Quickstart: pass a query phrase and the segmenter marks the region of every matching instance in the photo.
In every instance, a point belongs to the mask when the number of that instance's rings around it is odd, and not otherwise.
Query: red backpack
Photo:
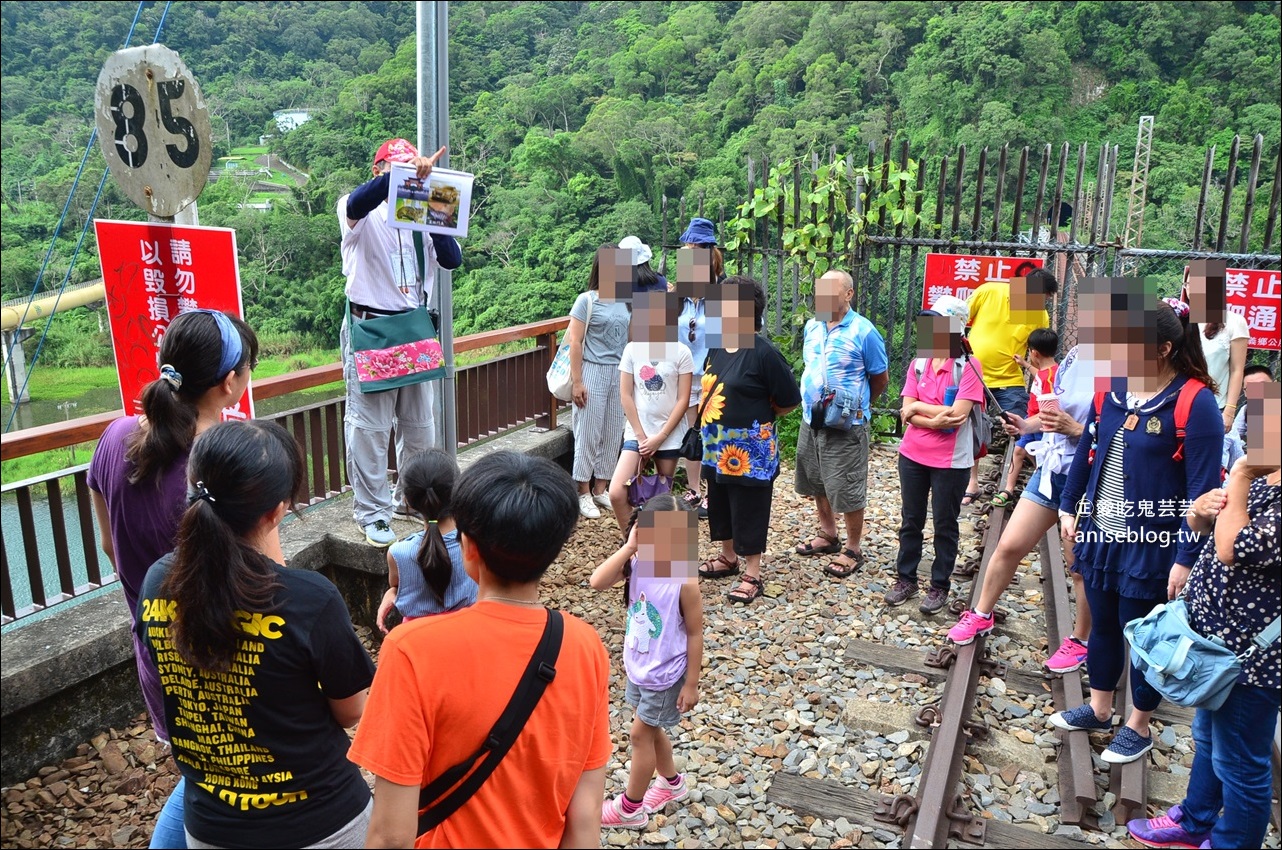
[[[1199,380],[1190,378],[1179,391],[1174,414],[1175,422],[1176,450],[1173,455],[1173,459],[1180,462],[1184,461],[1184,445],[1186,433],[1186,428],[1193,402],[1199,391],[1207,387]],[[1094,399],[1094,407],[1097,424],[1101,414],[1106,394],[1105,392],[1096,392]],[[1095,452],[1095,444],[1090,451],[1089,461],[1093,463]],[[1095,439],[1097,445],[1098,436]]]

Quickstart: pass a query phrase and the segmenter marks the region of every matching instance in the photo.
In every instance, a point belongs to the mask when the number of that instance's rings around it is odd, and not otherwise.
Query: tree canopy
[[[456,331],[463,333],[562,315],[585,282],[593,249],[630,233],[656,243],[661,201],[704,197],[705,209],[730,211],[746,195],[746,157],[778,161],[834,147],[845,153],[888,138],[910,140],[915,157],[937,155],[958,145],[1117,142],[1128,163],[1139,115],[1156,115],[1146,248],[1188,244],[1189,217],[1171,212],[1197,193],[1205,144],[1263,133],[1270,162],[1280,143],[1280,28],[1277,2],[812,2],[603,2],[455,2],[450,5],[451,166],[477,174],[472,230],[464,245],[464,267],[454,275]],[[237,227],[249,319],[271,331],[333,346],[342,303],[336,200],[368,176],[370,156],[381,140],[416,133],[413,5],[388,2],[188,2],[172,6],[161,40],[181,54],[207,95],[219,152],[259,140],[276,109],[307,107],[314,119],[269,141],[273,151],[311,177],[268,212],[240,209],[244,189],[220,179],[200,199],[202,223]],[[92,127],[93,85],[104,58],[121,46],[135,3],[33,2],[0,8],[3,139],[2,280],[5,298],[30,290]],[[95,150],[55,255],[65,264],[104,165]],[[97,216],[140,217],[109,183]],[[133,43],[149,40],[160,10],[146,8]],[[77,278],[96,277],[95,263],[82,261]]]

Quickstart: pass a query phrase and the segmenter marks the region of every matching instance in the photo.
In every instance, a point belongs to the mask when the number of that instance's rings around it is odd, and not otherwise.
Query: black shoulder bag
[[[695,425],[689,428],[685,434],[678,450],[679,456],[685,459],[695,461],[703,461],[703,446],[701,430],[702,415],[713,393],[710,389],[699,408]]]
[[[420,795],[418,832],[420,836],[440,825],[469,800],[491,775],[515,742],[538,704],[546,688],[554,679],[563,633],[563,618],[559,612],[547,609],[547,622],[540,641],[518,684],[513,696],[477,751],[463,761],[446,770],[442,775],[423,788]]]

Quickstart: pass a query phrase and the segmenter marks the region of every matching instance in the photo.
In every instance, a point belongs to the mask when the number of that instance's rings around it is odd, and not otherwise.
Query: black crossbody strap
[[[546,688],[554,680],[564,629],[563,618],[559,612],[547,609],[547,621],[541,639],[517,686],[513,696],[477,751],[463,761],[450,768],[422,789],[419,802],[420,815],[417,834],[421,835],[441,824],[470,799],[494,771],[515,742],[538,704]]]

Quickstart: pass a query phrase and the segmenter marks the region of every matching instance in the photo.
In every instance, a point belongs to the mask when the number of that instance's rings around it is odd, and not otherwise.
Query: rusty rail
[[[1095,828],[1097,824],[1093,808],[1096,802],[1093,762],[1088,732],[1083,731],[1060,731],[1062,746],[1057,764],[1061,807],[1060,822]],[[1058,539],[1057,528],[1052,528],[1039,544],[1041,572],[1044,589],[1043,595],[1049,648],[1058,646],[1064,638],[1072,633],[1073,615],[1069,601],[1063,554]],[[1065,709],[1081,704],[1083,692],[1081,669],[1062,674],[1048,674],[1055,706]]]
[[[933,729],[916,796],[903,795],[882,798],[875,815],[877,819],[896,823],[906,827],[902,847],[925,848],[943,848],[952,839],[983,845],[987,821],[970,813],[958,791],[966,745],[973,738],[987,735],[987,725],[973,720],[978,682],[981,675],[1002,675],[1006,665],[986,658],[986,638],[982,635],[966,646],[937,648],[928,654],[926,665],[948,667],[949,673],[939,705],[926,707],[918,714],[918,723]],[[968,607],[977,595],[1006,519],[1006,508],[996,507],[988,516],[981,559],[972,584]],[[1013,443],[1008,446],[999,474],[1004,475],[1012,459]]]

